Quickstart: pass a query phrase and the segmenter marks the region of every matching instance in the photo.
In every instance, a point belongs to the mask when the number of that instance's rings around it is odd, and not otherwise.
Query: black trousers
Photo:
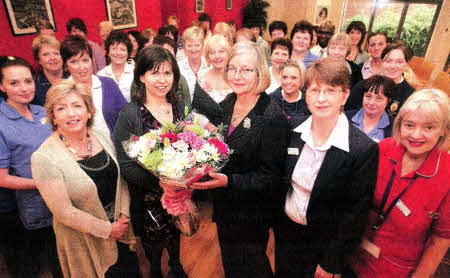
[[[25,277],[26,274],[21,275],[20,273],[24,272],[23,267],[24,258],[25,253],[24,246],[24,235],[25,229],[18,216],[17,211],[6,213],[0,213],[0,222],[2,223],[2,227],[0,229],[0,254],[2,254],[5,260],[8,270],[9,274],[13,277]]]
[[[226,278],[274,278],[273,273],[270,267],[269,259],[266,254],[267,246],[269,235],[269,225],[254,225],[222,223],[217,223],[218,236],[223,266]]]
[[[137,257],[136,252],[134,252],[129,249],[129,245],[117,241],[118,255],[118,259],[116,263],[109,268],[105,274],[105,278],[136,278],[140,277],[139,266]]]
[[[52,225],[51,226],[33,230],[25,230],[24,239],[24,245],[25,255],[23,267],[25,277],[38,277],[38,275],[50,271],[55,278],[63,277],[58,257],[55,236]]]
[[[278,218],[274,229],[275,241],[275,276],[278,278],[297,277],[296,278],[306,277],[310,278],[313,277],[319,262],[320,249],[317,243],[317,236],[306,226],[301,225],[293,221],[283,212]]]

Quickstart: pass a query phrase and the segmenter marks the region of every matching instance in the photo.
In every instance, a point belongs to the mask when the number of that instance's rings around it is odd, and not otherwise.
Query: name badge
[[[299,149],[297,148],[288,148],[288,154],[291,155],[299,155]]]
[[[374,257],[377,258],[379,258],[380,254],[380,248],[368,240],[364,238],[360,245],[361,248],[365,250]]]
[[[405,204],[400,200],[398,200],[396,204],[397,208],[406,216],[408,216],[412,213],[411,212]]]

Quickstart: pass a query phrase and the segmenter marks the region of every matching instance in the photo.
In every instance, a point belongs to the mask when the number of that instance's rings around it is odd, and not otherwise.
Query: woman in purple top
[[[92,51],[86,40],[78,36],[68,36],[61,44],[60,52],[65,66],[66,66],[73,80],[77,84],[83,84],[91,89],[94,105],[97,111],[102,113],[96,113],[94,120],[94,129],[108,137],[112,138],[114,129],[120,110],[128,103],[121,92],[119,88],[113,79],[106,77],[100,77],[93,74]]]
[[[0,166],[0,220],[2,224],[0,231],[0,257],[4,256],[10,274],[15,277],[59,277],[59,265],[56,252],[56,244],[52,227],[52,216],[33,182],[31,173],[30,160],[31,154],[51,135],[51,127],[45,123],[45,111],[43,107],[30,104],[36,94],[31,65],[21,58],[1,56],[0,61],[0,90],[5,93],[5,100],[0,103]]]

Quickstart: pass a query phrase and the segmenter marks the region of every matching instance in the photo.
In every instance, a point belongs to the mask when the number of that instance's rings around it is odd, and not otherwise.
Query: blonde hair
[[[188,41],[198,40],[202,40],[203,42],[204,37],[204,33],[202,29],[196,26],[194,26],[187,28],[183,33],[182,38],[183,42]]]
[[[205,40],[204,51],[204,58],[207,65],[208,66],[210,66],[210,62],[208,52],[215,47],[224,47],[227,53],[227,59],[230,57],[231,49],[230,43],[226,40],[226,38],[221,35],[217,34],[213,34],[215,35],[210,36]]]
[[[105,28],[103,29],[109,29],[111,32],[114,28],[113,23],[110,21],[101,21],[98,25],[98,30]]]
[[[39,61],[39,54],[40,50],[43,45],[48,45],[53,47],[59,50],[60,48],[60,44],[58,40],[53,36],[45,35],[40,35],[34,39],[32,43],[32,49],[33,55],[36,61]]]
[[[231,45],[232,41],[232,37],[231,28],[227,23],[223,22],[218,22],[215,26],[213,30],[213,34],[219,34],[225,36],[228,40]]]
[[[334,34],[330,39],[328,43],[327,50],[327,55],[328,53],[329,47],[332,45],[336,45],[341,43],[345,45],[347,48],[347,56],[350,54],[351,50],[351,42],[350,38],[347,33],[343,32],[339,32],[341,33]]]
[[[235,57],[241,55],[247,55],[245,56],[251,55],[256,58],[256,68],[258,75],[257,93],[263,92],[269,87],[270,83],[270,73],[268,69],[267,60],[260,47],[255,44],[257,43],[249,42],[240,42],[235,44],[232,48],[228,62],[227,67],[229,66],[229,62]],[[224,71],[224,79],[228,83],[227,71]]]
[[[437,89],[423,89],[412,94],[406,101],[401,108],[395,119],[393,129],[393,137],[397,143],[400,143],[401,132],[400,131],[402,122],[405,118],[407,114],[414,113],[418,111],[427,116],[433,122],[441,123],[444,133],[439,139],[436,146],[441,150],[445,151],[450,148],[450,140],[449,136],[450,124],[450,114],[449,109],[450,101],[447,94]]]
[[[145,28],[147,29],[143,29],[140,34],[145,38],[147,39],[154,38],[156,36],[156,32],[151,28]]]
[[[297,61],[293,60],[287,60],[285,63],[280,66],[280,73],[282,73],[284,69],[290,67],[298,69],[298,70],[300,74],[300,90],[303,86],[304,82],[304,75],[306,70],[303,63],[300,63],[300,65]]]
[[[234,35],[234,43],[237,43],[237,38],[240,36],[242,36],[248,39],[248,41],[255,42],[256,44],[257,39],[253,32],[250,29],[246,28],[242,28],[238,30],[237,30],[235,34]]]
[[[54,115],[53,111],[55,106],[65,97],[70,93],[74,93],[81,97],[85,104],[87,109],[87,112],[91,114],[91,118],[87,122],[87,127],[90,128],[93,124],[94,118],[96,111],[92,98],[90,90],[87,86],[80,84],[76,84],[70,76],[68,79],[63,79],[57,82],[51,86],[46,95],[45,107],[46,111],[46,118],[47,122],[51,124],[53,132],[58,128],[54,121]]]
[[[178,28],[179,21],[178,20],[177,16],[171,15],[173,16],[169,16],[167,20],[167,24],[170,24],[170,21],[174,21],[176,22],[176,26],[174,26]]]

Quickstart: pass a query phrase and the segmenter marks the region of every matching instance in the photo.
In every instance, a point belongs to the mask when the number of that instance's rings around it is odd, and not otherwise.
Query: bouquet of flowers
[[[161,201],[164,208],[168,213],[174,217],[175,223],[182,233],[188,236],[193,235],[198,228],[199,222],[197,208],[191,200],[192,190],[189,185],[202,179],[211,171],[218,171],[226,164],[232,151],[226,145],[221,134],[224,128],[222,124],[217,132],[209,131],[201,127],[198,122],[198,116],[188,115],[185,120],[174,123],[165,124],[160,128],[149,132],[139,137],[132,134],[129,140],[123,142],[124,150],[132,159],[159,178],[164,191]]]

